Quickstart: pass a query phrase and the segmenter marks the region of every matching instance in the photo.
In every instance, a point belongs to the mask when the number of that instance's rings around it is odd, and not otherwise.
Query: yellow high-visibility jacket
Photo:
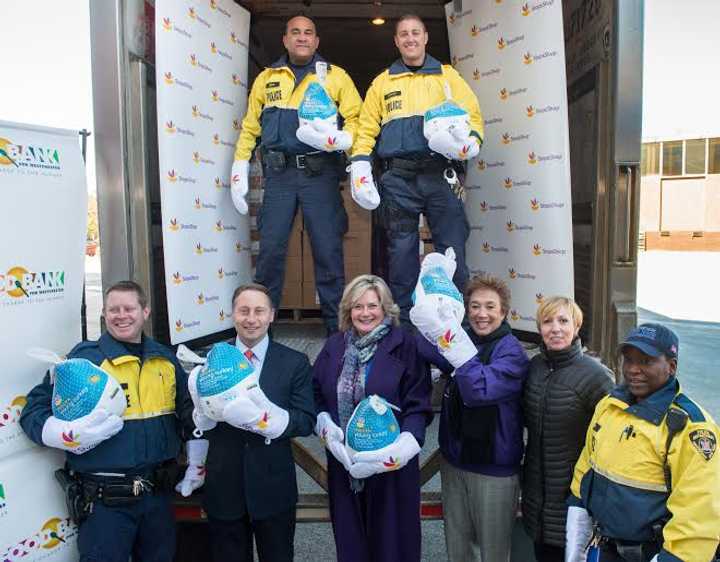
[[[473,135],[481,145],[484,137],[484,123],[477,98],[465,81],[452,66],[443,64],[427,54],[422,68],[414,72],[410,71],[400,58],[373,80],[363,103],[357,134],[352,150],[353,160],[369,159],[374,148],[380,158],[401,157],[411,159],[429,158],[432,154],[423,133],[423,120],[425,111],[447,101],[446,86],[450,91],[452,100],[468,112],[472,137]]]
[[[635,403],[625,386],[617,387],[610,395],[599,402],[587,431],[586,444],[576,465],[568,504],[585,507],[599,526],[602,535],[621,540],[642,542],[654,540],[653,525],[667,519],[662,532],[662,549],[658,557],[659,562],[707,562],[712,559],[720,540],[720,463],[717,452],[718,426],[706,412],[682,393],[674,376],[667,383],[643,401]],[[663,469],[669,431],[666,416],[670,407],[682,409],[688,416],[686,426],[673,437],[667,458],[671,476],[671,491],[667,489]]]
[[[314,63],[324,61],[317,53],[309,64],[313,65],[313,69],[296,86],[296,78],[287,61],[286,55],[261,72],[255,80],[249,95],[247,111],[241,126],[241,131],[236,144],[234,160],[249,160],[259,138],[263,149],[281,151],[287,154],[305,154],[317,150],[298,140],[295,133],[298,128],[298,110],[309,84],[318,81],[314,69]],[[329,64],[325,87],[331,99],[337,104],[339,113],[338,126],[354,136],[362,101],[352,80],[342,68]]]

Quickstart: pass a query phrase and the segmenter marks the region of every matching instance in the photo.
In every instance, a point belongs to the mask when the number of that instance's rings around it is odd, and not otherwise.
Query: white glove
[[[246,160],[238,160],[233,163],[231,171],[231,195],[232,201],[236,209],[240,214],[245,215],[248,213],[248,206],[245,198],[249,189],[248,184],[249,162]]]
[[[42,441],[46,446],[56,448],[76,454],[81,454],[89,450],[118,433],[123,428],[124,422],[120,417],[102,408],[98,408],[86,415],[72,421],[63,421],[53,416],[47,419],[42,430]]]
[[[585,562],[587,555],[587,545],[589,544],[592,534],[592,521],[590,516],[586,509],[578,506],[570,506],[567,513],[566,532],[565,562]]]
[[[361,479],[366,478],[372,475],[401,469],[414,457],[420,452],[421,448],[413,435],[409,432],[401,432],[395,442],[375,451],[356,452],[351,459],[353,463],[349,471],[354,478]]]
[[[347,471],[350,471],[352,463],[344,444],[344,434],[341,428],[334,423],[328,412],[321,412],[317,417],[315,431],[323,443],[338,461],[344,466]]]
[[[422,334],[426,339],[435,345],[442,356],[456,368],[460,367],[477,355],[477,349],[465,331],[456,317],[454,307],[451,303],[445,301],[437,305],[429,301],[417,303],[411,308],[409,314],[411,322]]]
[[[314,119],[310,121],[302,120],[299,127],[296,131],[296,137],[302,142],[318,150],[329,152],[349,150],[352,145],[352,135],[348,132],[338,129],[326,120],[320,119]]]
[[[354,201],[361,207],[368,210],[372,210],[378,207],[380,200],[380,196],[374,182],[372,172],[371,162],[362,160],[363,161],[353,161],[350,168],[351,174],[351,194]]]
[[[289,422],[289,413],[269,400],[259,386],[247,390],[247,395],[240,395],[223,409],[223,419],[228,423],[236,427],[259,434],[265,437],[267,443],[281,435],[287,427]]]
[[[201,364],[195,366],[188,377],[188,388],[194,407],[192,414],[192,419],[197,429],[192,433],[197,437],[201,437],[203,432],[214,429],[218,422],[216,422],[202,413],[199,406],[200,402],[198,397],[197,388],[197,377],[199,370],[204,366]]]
[[[186,446],[188,465],[183,479],[176,485],[175,490],[185,497],[190,496],[194,490],[198,489],[204,484],[206,472],[205,465],[209,447],[209,442],[205,439],[196,439],[187,441]]]
[[[416,285],[415,294],[416,303],[435,302],[439,304],[445,302],[449,302],[452,306],[453,311],[458,322],[462,323],[465,313],[465,307],[461,295],[459,300],[446,295],[432,293],[428,296],[422,282],[424,278],[431,270],[440,267],[445,273],[451,283],[457,266],[455,252],[452,247],[448,247],[444,253],[433,252],[425,256],[422,261],[420,271]]]
[[[477,138],[469,135],[463,127],[436,132],[430,139],[428,143],[430,149],[435,152],[451,160],[458,160],[462,161],[470,159],[478,155],[480,147]]]

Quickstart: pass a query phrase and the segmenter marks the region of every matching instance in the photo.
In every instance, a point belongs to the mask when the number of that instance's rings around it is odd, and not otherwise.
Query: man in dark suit
[[[210,442],[206,476],[204,508],[208,515],[212,554],[215,562],[253,562],[253,537],[261,562],[292,562],[298,493],[290,437],[310,435],[315,421],[311,369],[307,356],[271,340],[267,333],[274,314],[268,289],[258,283],[239,286],[233,296],[233,317],[237,334],[236,345],[252,363],[259,375],[259,387],[249,392],[250,396],[238,398],[225,408],[225,421],[206,433]]]

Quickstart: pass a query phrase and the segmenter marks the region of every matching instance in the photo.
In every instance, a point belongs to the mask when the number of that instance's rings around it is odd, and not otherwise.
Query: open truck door
[[[636,323],[636,288],[642,96],[643,0],[569,0],[562,2],[569,125],[575,298],[584,311],[583,342],[612,366],[619,339]],[[149,288],[153,312],[149,329],[154,338],[170,343],[163,247],[164,221],[160,211],[161,171],[158,166],[156,85],[153,31],[158,14],[152,2],[142,0],[91,2],[92,49],[98,190],[104,286],[119,278],[134,278]],[[315,18],[321,31],[321,51],[351,74],[362,94],[374,76],[394,60],[392,19],[410,11],[424,18],[430,34],[429,52],[446,63],[450,58],[445,8],[442,2],[409,2],[381,7],[390,24],[380,29],[369,28],[369,20],[376,15],[377,4],[350,1],[340,4],[315,0],[311,3],[251,0],[238,2],[250,11],[248,85],[262,68],[281,54],[280,36],[286,19],[301,12]],[[297,463],[325,490],[327,477],[323,464],[299,442],[293,447]],[[327,502],[324,494],[301,495],[300,518],[306,520],[328,520]],[[424,516],[441,517],[439,493],[424,494]],[[195,520],[201,514],[196,501],[178,506],[180,519]],[[439,453],[427,459],[422,469],[422,482],[428,481],[439,468]],[[453,2],[453,9],[459,14],[471,4],[465,0]],[[553,0],[533,0],[526,8],[552,4]],[[207,338],[215,340],[231,335],[220,330]],[[373,270],[381,274],[380,264],[374,263]],[[207,33],[198,25],[194,33]]]

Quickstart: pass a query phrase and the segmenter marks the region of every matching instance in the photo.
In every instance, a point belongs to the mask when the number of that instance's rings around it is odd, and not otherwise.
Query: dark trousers
[[[315,283],[325,324],[329,331],[337,331],[338,308],[345,282],[342,239],[347,229],[347,217],[339,190],[339,168],[329,163],[318,175],[310,176],[303,170],[290,167],[278,172],[264,167],[265,183],[262,207],[258,216],[259,244],[259,253],[256,266],[255,281],[268,287],[275,309],[280,305],[285,276],[285,268],[289,237],[298,205],[302,210],[305,230],[309,235],[314,263]]]
[[[462,292],[469,276],[465,258],[465,245],[469,235],[469,227],[463,203],[453,192],[443,177],[442,170],[416,174],[412,177],[402,177],[394,170],[389,170],[382,175],[379,182],[381,191],[380,222],[384,226],[388,240],[388,283],[395,301],[401,309],[400,319],[403,325],[409,326],[409,310],[412,305],[412,296],[419,273],[419,239],[418,226],[420,212],[424,215],[431,230],[435,252],[442,252],[452,246],[456,254],[457,266],[453,281]]]
[[[127,507],[105,507],[100,500],[94,503],[92,513],[79,527],[78,545],[80,556],[80,562],[127,562],[132,557],[133,562],[172,562],[175,554],[176,540],[175,521],[171,495],[167,494],[143,495],[135,504]]]
[[[653,543],[647,543],[637,548],[632,548],[626,547],[625,551],[622,547],[611,542],[601,545],[599,555],[598,562],[648,562],[659,552],[659,548]],[[590,555],[587,560],[594,560]]]
[[[294,537],[296,521],[296,513],[295,508],[263,520],[251,520],[247,515],[241,519],[235,520],[220,520],[209,517],[208,521],[213,562],[253,562],[253,538],[256,545],[260,562],[292,562],[294,554]]]
[[[561,547],[535,542],[534,547],[536,562],[564,562],[565,556],[565,549]]]

